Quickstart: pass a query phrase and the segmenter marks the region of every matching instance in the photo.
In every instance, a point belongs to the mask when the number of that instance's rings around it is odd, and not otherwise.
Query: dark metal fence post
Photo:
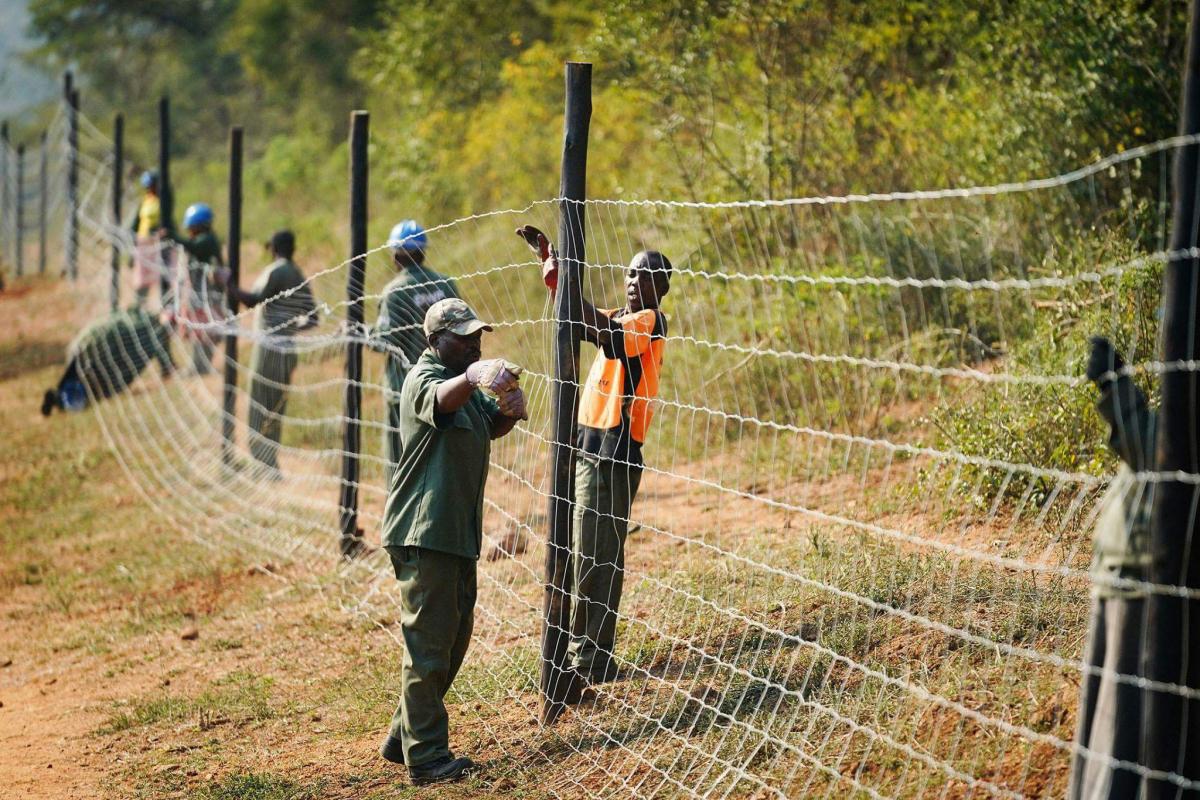
[[[345,394],[342,477],[340,503],[341,554],[346,557],[354,556],[360,549],[362,531],[357,527],[359,474],[362,356],[361,333],[364,319],[363,296],[365,277],[367,240],[368,132],[369,114],[365,111],[353,111],[351,117],[350,150],[350,263],[347,284],[347,321],[351,337],[347,346],[346,369],[347,384]]]
[[[551,388],[552,442],[550,447],[551,489],[548,512],[549,531],[546,554],[540,686],[542,698],[541,722],[551,724],[563,711],[568,682],[564,680],[566,648],[570,623],[572,582],[570,566],[570,544],[574,487],[574,449],[579,388],[578,375],[583,266],[585,255],[584,206],[586,195],[586,161],[591,108],[591,64],[569,62],[565,69],[565,124],[560,193],[560,266],[555,305],[557,325],[554,347],[554,381]]]
[[[11,202],[8,172],[10,142],[8,123],[4,122],[0,124],[0,237],[3,241],[0,245],[0,266],[9,259],[7,250],[10,246],[11,236],[9,229]]]
[[[24,168],[25,148],[24,144],[19,144],[16,151],[15,210],[13,223],[14,237],[15,272],[18,277],[23,275],[24,253],[24,222],[25,218],[24,189]]]
[[[1146,642],[1142,665],[1145,678],[1178,688],[1145,690],[1143,760],[1145,767],[1194,781],[1200,779],[1200,702],[1183,696],[1179,689],[1200,690],[1200,601],[1153,591],[1147,599]],[[1157,485],[1152,518],[1150,581],[1154,584],[1200,589],[1200,549],[1197,544],[1200,485],[1167,477]],[[1162,400],[1159,415],[1156,469],[1162,474],[1178,472],[1200,474],[1200,377],[1193,367],[1165,370],[1161,377]],[[1163,273],[1163,360],[1167,365],[1200,357],[1200,330],[1197,326],[1200,302],[1200,259],[1188,257],[1167,263]],[[1200,145],[1190,144],[1175,153],[1171,252],[1196,248],[1200,239],[1197,171],[1200,167]],[[1200,0],[1192,0],[1179,134],[1200,134]],[[1197,791],[1187,791],[1165,779],[1146,777],[1143,782],[1143,798],[1196,797]]]
[[[229,213],[227,250],[230,275],[227,284],[230,288],[240,286],[240,248],[242,213],[242,168],[243,128],[234,126],[230,131],[229,172]],[[228,465],[232,462],[235,443],[235,426],[237,381],[238,337],[231,327],[225,332],[224,345],[224,371],[222,441],[222,463]],[[227,291],[226,295],[230,317],[236,316],[239,306],[236,291]]]
[[[110,300],[111,308],[114,312],[120,307],[120,270],[122,214],[123,148],[124,123],[122,114],[117,113],[114,120],[111,210],[112,238]]]
[[[39,206],[38,210],[39,226],[39,245],[38,268],[39,275],[45,273],[47,258],[47,226],[48,204],[48,150],[47,133],[43,131],[40,144],[39,187]]]
[[[66,235],[65,272],[73,280],[78,278],[78,150],[79,146],[78,123],[79,97],[78,90],[73,88],[71,75],[68,71],[64,80],[67,95],[66,99],[68,107],[68,145],[67,198],[68,209],[66,225]]]
[[[160,99],[158,108],[159,116],[159,168],[158,191],[160,203],[160,224],[164,227],[171,227],[173,220],[173,194],[170,178],[170,134],[169,99],[165,96]],[[160,250],[161,261],[166,267],[160,276],[160,298],[164,307],[171,288],[171,278],[166,248]]]

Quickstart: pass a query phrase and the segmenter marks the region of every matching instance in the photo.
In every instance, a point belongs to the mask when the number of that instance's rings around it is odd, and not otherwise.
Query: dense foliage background
[[[164,93],[173,99],[179,199],[222,201],[226,128],[242,123],[250,150],[250,223],[286,218],[329,246],[341,238],[329,222],[344,215],[346,113],[360,107],[372,110],[373,219],[381,229],[398,214],[433,220],[553,195],[557,187],[563,60],[592,60],[596,66],[589,191],[592,196],[722,199],[872,191],[966,184],[1047,174],[1173,132],[1187,5],[1177,0],[991,0],[898,0],[888,2],[745,0],[185,0],[36,0],[30,4],[32,32],[45,42],[36,56],[49,71],[73,65],[81,75],[85,113],[100,121],[114,110],[125,110],[133,159],[149,162],[154,151],[154,101]]]

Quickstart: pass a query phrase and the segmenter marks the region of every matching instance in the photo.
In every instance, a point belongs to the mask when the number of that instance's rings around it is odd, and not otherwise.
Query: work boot
[[[404,758],[403,743],[401,739],[397,737],[389,735],[384,741],[379,750],[380,755],[386,760],[393,763],[401,765],[405,763]]]
[[[409,766],[409,773],[412,784],[418,786],[441,782],[457,781],[476,768],[475,763],[467,757],[455,758],[449,756],[445,756],[430,762],[417,766]]]
[[[567,683],[562,702],[566,705],[576,705],[582,702],[584,691],[589,688],[590,684],[586,677],[574,668],[563,673],[560,679],[566,681]]]
[[[49,389],[45,392],[41,408],[41,414],[49,417],[53,409],[59,405],[56,389]]]

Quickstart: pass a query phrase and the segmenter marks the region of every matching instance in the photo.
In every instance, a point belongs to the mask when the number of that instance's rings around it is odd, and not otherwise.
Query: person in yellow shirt
[[[615,631],[623,585],[625,544],[631,507],[639,488],[643,467],[642,449],[653,415],[653,400],[657,397],[667,335],[667,318],[658,305],[669,289],[673,268],[666,256],[657,251],[641,251],[630,261],[625,278],[626,305],[619,309],[599,309],[582,297],[583,339],[600,348],[581,392],[578,417],[575,499],[571,543],[574,584],[568,657],[573,682],[565,701],[578,703],[583,687],[612,680],[618,675],[614,657]],[[557,256],[545,235],[530,225],[517,230],[543,262],[543,278],[552,292],[557,288]]]
[[[145,171],[139,180],[144,191],[131,227],[134,235],[134,251],[131,261],[136,306],[144,306],[152,286],[160,282],[167,273],[161,230],[165,227],[170,227],[169,222],[162,219],[158,174],[154,171]]]

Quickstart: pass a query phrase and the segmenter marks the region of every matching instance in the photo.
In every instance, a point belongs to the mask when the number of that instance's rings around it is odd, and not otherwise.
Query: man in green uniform
[[[181,277],[177,282],[175,306],[183,321],[181,332],[193,341],[193,368],[196,374],[205,375],[211,371],[212,354],[219,337],[213,330],[213,322],[221,313],[225,305],[224,297],[214,286],[214,269],[224,265],[220,242],[213,230],[213,212],[207,204],[197,202],[186,209],[183,222],[188,237],[177,236],[172,230],[165,228],[159,234],[165,239],[177,242],[187,254],[186,278]]]
[[[399,398],[401,447],[397,469],[385,507],[383,541],[400,584],[402,631],[405,643],[400,700],[380,753],[386,760],[407,765],[414,785],[458,779],[475,766],[469,758],[455,758],[449,748],[448,718],[443,699],[463,661],[471,636],[476,595],[476,567],[481,547],[484,488],[488,472],[491,440],[506,435],[525,414],[524,397],[516,382],[519,369],[499,359],[480,361],[482,331],[491,331],[461,299],[446,299],[430,307],[423,324],[428,346],[407,375]],[[498,402],[483,392],[497,393]]]
[[[45,392],[41,409],[42,415],[49,416],[55,408],[67,411],[83,410],[89,404],[89,397],[106,398],[121,392],[136,379],[152,360],[157,361],[164,378],[175,371],[169,345],[169,330],[157,319],[138,306],[127,311],[116,312],[87,326],[71,343],[67,350],[67,366],[56,387]]]
[[[1083,675],[1076,742],[1087,750],[1074,755],[1068,791],[1069,799],[1137,797],[1141,777],[1135,772],[1115,766],[1114,761],[1139,763],[1143,690],[1130,680],[1117,681],[1117,675],[1138,678],[1141,640],[1145,630],[1144,612],[1150,555],[1150,521],[1156,483],[1138,478],[1137,473],[1155,471],[1157,416],[1148,406],[1144,394],[1123,371],[1123,360],[1106,338],[1094,337],[1086,375],[1101,392],[1096,408],[1111,427],[1109,445],[1123,462],[1102,501],[1093,540],[1091,620],[1084,661],[1099,671]]]
[[[387,426],[384,431],[384,446],[386,463],[386,485],[390,487],[400,452],[399,397],[405,376],[425,350],[426,344],[421,328],[428,309],[440,300],[460,297],[456,286],[452,280],[424,266],[428,238],[420,225],[413,220],[404,220],[393,227],[388,242],[398,274],[383,290],[376,323],[368,334],[368,347],[387,356],[386,379]]]
[[[300,269],[293,261],[295,241],[292,231],[284,230],[274,233],[267,245],[275,259],[259,276],[249,292],[234,286],[228,288],[248,307],[257,307],[255,344],[250,363],[251,373],[249,423],[249,443],[252,456],[266,468],[269,478],[278,479],[280,475],[277,457],[281,435],[281,425],[287,403],[287,391],[297,360],[292,341],[293,334],[317,325],[313,295]],[[221,282],[226,278],[222,271]]]

